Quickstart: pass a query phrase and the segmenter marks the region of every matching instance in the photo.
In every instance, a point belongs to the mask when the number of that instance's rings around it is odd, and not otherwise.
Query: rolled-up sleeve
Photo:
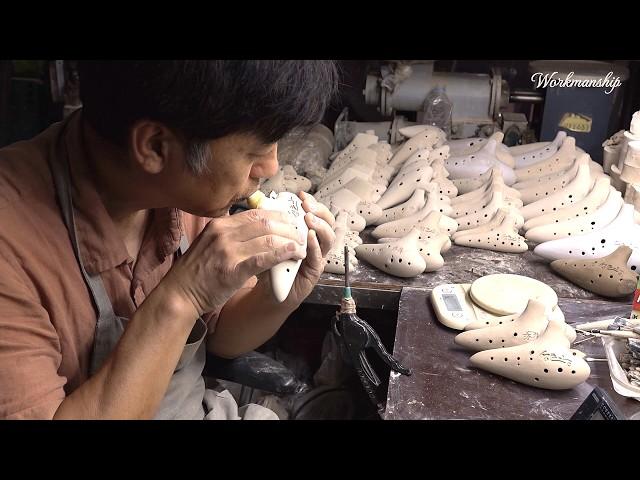
[[[16,265],[0,256],[0,419],[51,419],[65,397],[64,386],[67,379],[57,374],[62,360],[59,338],[47,312],[40,303],[36,292],[28,288],[18,273]]]

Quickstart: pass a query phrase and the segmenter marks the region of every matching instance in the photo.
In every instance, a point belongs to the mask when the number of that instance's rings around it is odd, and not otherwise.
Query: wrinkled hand
[[[251,277],[260,275],[285,260],[296,260],[305,258],[304,240],[302,234],[296,230],[287,213],[259,209],[255,209],[232,215],[212,219],[192,244],[186,253],[173,266],[163,281],[167,285],[177,294],[177,298],[187,305],[193,307],[196,316],[220,309],[245,283]],[[300,291],[304,290],[307,281],[313,278],[318,267],[322,272],[322,266],[318,265],[319,247],[314,237],[310,251],[312,259],[304,269],[303,277],[308,280],[298,282]],[[325,228],[321,237],[326,238]]]
[[[328,210],[326,206],[320,203],[311,195],[300,191],[299,196],[303,202],[302,206],[306,213],[305,221],[309,229],[307,236],[307,254],[301,265],[289,295],[284,303],[295,309],[312,291],[324,269],[327,254],[332,248],[336,238],[333,228],[335,221],[333,214]]]

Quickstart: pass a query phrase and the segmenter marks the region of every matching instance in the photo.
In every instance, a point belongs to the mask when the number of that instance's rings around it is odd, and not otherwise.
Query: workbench
[[[472,353],[456,345],[453,339],[459,332],[439,324],[431,305],[430,294],[433,287],[448,283],[471,283],[476,279],[489,274],[508,273],[523,275],[540,280],[554,289],[559,298],[559,304],[569,324],[608,319],[617,315],[629,317],[632,296],[614,301],[593,294],[561,278],[550,269],[547,261],[533,254],[532,249],[522,254],[510,254],[454,245],[444,254],[445,264],[440,270],[405,279],[388,275],[361,261],[350,276],[353,295],[358,307],[397,311],[397,323],[393,355],[414,373],[410,377],[391,372],[384,418],[390,420],[413,419],[569,419],[596,385],[604,389],[627,417],[640,419],[640,402],[619,395],[613,390],[606,361],[590,361],[591,375],[587,381],[569,390],[554,391],[527,386],[470,366],[468,359]],[[344,276],[324,273],[307,302],[338,305],[340,301]],[[593,358],[606,358],[600,338],[593,337],[581,342],[585,337],[578,333],[576,348]],[[366,243],[376,243],[367,230],[360,234]]]

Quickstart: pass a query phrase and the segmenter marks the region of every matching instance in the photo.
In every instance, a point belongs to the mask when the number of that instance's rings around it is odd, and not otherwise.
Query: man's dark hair
[[[190,166],[195,173],[202,173],[207,155],[203,149],[205,142],[234,133],[252,133],[266,143],[274,143],[295,127],[310,125],[319,122],[337,90],[338,76],[336,62],[326,60],[173,60],[169,61],[79,61],[80,88],[84,117],[99,134],[123,149],[129,130],[136,121],[143,119],[159,121],[176,132],[186,142],[190,159]]]

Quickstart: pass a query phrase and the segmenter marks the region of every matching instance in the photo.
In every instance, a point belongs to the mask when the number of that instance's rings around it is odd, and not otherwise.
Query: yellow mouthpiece
[[[266,196],[262,191],[258,190],[250,196],[248,197],[247,202],[250,208],[253,209],[260,208],[260,206],[262,202],[266,197]]]

